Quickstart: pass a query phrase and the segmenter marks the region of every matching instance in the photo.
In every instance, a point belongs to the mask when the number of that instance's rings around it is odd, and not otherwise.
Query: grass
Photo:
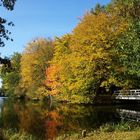
[[[130,122],[126,122],[122,121],[116,124],[112,123],[108,124],[110,123],[108,123],[101,126],[100,127],[97,131],[100,132],[119,132],[132,131],[138,129],[139,129],[140,123]]]
[[[131,122],[121,122],[117,124],[105,124],[101,126],[100,127],[100,128],[91,132],[86,134],[86,137],[82,137],[82,135],[81,134],[77,134],[67,135],[66,137],[66,135],[58,137],[56,140],[140,140],[140,129],[139,124],[138,124]]]
[[[36,139],[32,136],[33,135],[28,134],[23,131],[18,132],[11,130],[0,130],[0,140],[38,140]]]
[[[64,136],[59,137],[55,140],[140,140],[140,129],[138,130],[131,131],[119,132],[92,132],[88,134],[87,135],[85,138],[83,138],[79,135],[78,134],[74,134],[70,136],[66,136],[68,137]]]
[[[139,123],[127,122],[123,122],[123,121],[117,124],[112,123],[110,124],[105,124],[99,127],[98,129],[91,132],[86,132],[86,136],[84,137],[82,136],[82,132],[70,134],[65,134],[60,136],[54,139],[57,140],[140,140],[140,127]],[[33,136],[23,131],[18,132],[10,130],[0,130],[0,140],[40,140],[35,138]],[[84,131],[86,131],[85,129]]]
[[[127,131],[125,132],[108,132],[94,133],[90,135],[83,139],[84,140],[140,140],[140,128],[139,130],[135,131],[137,130],[128,132]]]

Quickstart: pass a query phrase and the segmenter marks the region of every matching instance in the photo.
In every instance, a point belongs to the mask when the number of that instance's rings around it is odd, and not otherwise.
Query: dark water
[[[48,103],[32,102],[27,102],[27,103],[5,99],[0,98],[0,128],[5,129],[23,130],[31,134],[40,139],[51,139],[61,135],[67,134],[71,134],[73,132],[80,132],[84,130],[90,131],[98,128],[102,125],[108,123],[117,123],[121,121],[122,119],[136,121],[140,121],[140,107],[139,105],[123,106],[106,106],[80,105],[54,104],[51,108]]]

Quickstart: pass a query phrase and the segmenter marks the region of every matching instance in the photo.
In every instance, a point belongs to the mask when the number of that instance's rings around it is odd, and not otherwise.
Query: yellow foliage
[[[45,39],[38,39],[33,41],[29,43],[28,43],[22,55],[21,62],[21,74],[22,78],[21,83],[22,87],[27,88],[25,89],[29,90],[31,89],[33,93],[33,89],[36,90],[41,86],[43,86],[45,81],[45,73],[46,69],[49,65],[49,61],[52,59],[53,53],[53,45],[52,41],[49,41]]]

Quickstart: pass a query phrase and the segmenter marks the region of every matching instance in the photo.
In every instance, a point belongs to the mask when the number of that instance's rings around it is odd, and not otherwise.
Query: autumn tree
[[[43,39],[39,38],[41,39],[38,39],[34,40],[27,44],[27,45],[22,55],[21,62],[21,77],[22,75],[21,83],[21,87],[26,90],[27,94],[30,96],[38,96],[34,93],[36,92],[40,92],[39,93],[43,92],[44,89],[45,91],[44,85],[46,68],[49,66],[49,62],[52,58],[53,54],[53,43],[51,40]]]
[[[73,31],[72,35],[66,35],[61,38],[56,40],[55,50],[54,57],[51,64],[54,66],[58,64],[59,72],[54,74],[54,80],[56,77],[56,82],[58,86],[55,87],[55,90],[59,90],[58,95],[59,98],[68,100],[76,102],[89,102],[94,97],[95,93],[102,92],[101,88],[106,89],[102,91],[108,91],[113,85],[120,86],[118,81],[114,74],[114,71],[120,71],[122,65],[116,65],[115,59],[118,59],[119,55],[120,54],[116,54],[115,47],[116,49],[116,43],[119,37],[126,31],[127,27],[127,21],[123,18],[119,18],[119,16],[105,12],[101,10],[96,14],[88,13],[84,15],[80,22]]]
[[[78,60],[73,57],[71,57],[72,54],[70,46],[72,40],[71,35],[64,35],[64,36],[60,38],[56,38],[55,43],[54,57],[53,58],[50,64],[51,64],[49,68],[47,69],[46,74],[46,84],[50,89],[49,93],[54,96],[59,100],[71,100],[71,95],[77,90],[75,89],[74,91],[74,81],[72,81],[74,77],[73,76],[71,64],[75,62],[74,60]]]
[[[134,0],[130,1],[126,0],[113,0],[106,6],[102,6],[97,3],[96,7],[89,12],[85,14],[78,24],[73,30],[71,34],[67,34],[55,39],[54,41],[43,39],[37,39],[27,44],[27,45],[22,55],[21,62],[21,78],[19,86],[19,92],[23,90],[26,95],[32,97],[36,97],[39,95],[47,96],[50,95],[54,96],[58,100],[62,100],[81,103],[86,102],[92,102],[95,95],[107,93],[111,93],[112,94],[115,89],[119,89],[140,88],[140,69],[139,71],[140,65],[139,63],[140,59],[140,41],[139,37],[140,33],[140,4],[139,0]]]
[[[126,29],[127,27],[127,23],[123,18],[119,18],[115,15],[109,15],[109,13],[105,12],[100,12],[98,15],[86,14],[82,20],[74,30],[73,32],[75,43],[76,41],[74,49],[77,50],[75,51],[81,50],[82,54],[80,55],[83,56],[87,54],[86,59],[87,57],[87,65],[90,61],[90,66],[92,67],[88,68],[93,71],[90,73],[92,78],[93,78],[91,83],[89,84],[90,86],[91,92],[101,92],[100,89],[102,88],[109,89],[111,86],[115,85],[119,85],[119,83],[114,75],[114,71],[120,69],[120,66],[115,64],[117,63],[113,60],[118,58],[120,56],[115,52],[116,42],[117,40]]]

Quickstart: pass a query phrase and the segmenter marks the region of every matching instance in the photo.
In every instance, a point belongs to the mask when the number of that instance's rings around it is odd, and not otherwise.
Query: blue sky
[[[10,12],[1,7],[0,8],[0,16],[4,17],[9,21],[13,21],[15,25],[15,27],[11,27],[9,28],[12,33],[11,37],[15,40],[13,42],[9,41],[5,41],[6,45],[4,48],[0,48],[1,57],[2,56],[9,56],[13,54],[13,52],[22,52],[25,47],[27,43],[33,39],[40,37],[48,38],[49,37],[53,38],[55,36],[60,36],[66,33],[70,33],[74,27],[78,24],[79,20],[84,14],[84,13],[88,11],[96,5],[96,3],[105,4],[109,3],[111,1],[109,0],[17,0],[14,10],[14,11]]]

